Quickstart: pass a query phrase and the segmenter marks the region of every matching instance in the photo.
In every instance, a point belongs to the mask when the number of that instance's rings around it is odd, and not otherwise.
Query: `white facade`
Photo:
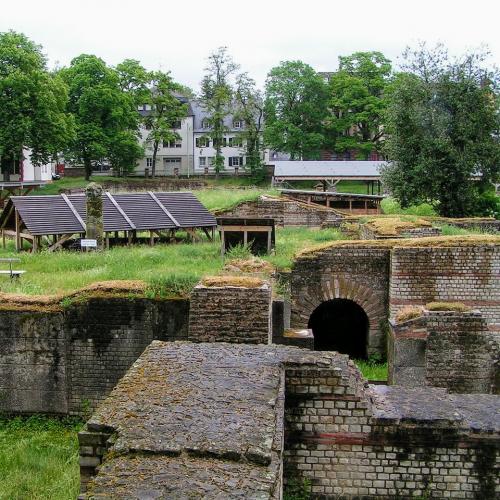
[[[26,181],[47,181],[52,180],[52,173],[55,172],[55,163],[52,162],[44,165],[38,166],[33,165],[31,158],[31,154],[30,150],[24,150],[23,152],[24,158],[22,164],[22,172],[19,173],[19,180]]]
[[[160,144],[157,152],[156,163],[156,175],[160,176],[183,175],[189,175],[194,173],[193,166],[193,116],[187,116],[180,121],[179,126],[173,130],[180,136],[178,140]],[[153,148],[151,144],[147,144],[147,139],[149,131],[142,127],[140,133],[140,140],[142,145],[145,146],[145,154],[143,159],[139,162],[135,172],[140,175],[144,175],[147,169],[150,175],[152,170]]]
[[[156,175],[160,176],[185,175],[214,173],[215,150],[213,140],[209,137],[210,131],[207,115],[198,100],[188,100],[188,116],[183,119],[174,130],[179,136],[179,140],[166,144],[161,144],[158,150],[156,160]],[[224,122],[225,130],[222,148],[224,159],[224,171],[231,174],[242,173],[246,166],[245,148],[241,138],[244,123],[228,115]],[[152,145],[147,143],[148,131],[143,127],[140,132],[141,142],[145,147],[145,157],[138,163],[135,173],[139,175],[151,174],[153,156]],[[145,106],[139,110],[145,116],[151,109]],[[264,161],[269,160],[269,155],[266,150]]]

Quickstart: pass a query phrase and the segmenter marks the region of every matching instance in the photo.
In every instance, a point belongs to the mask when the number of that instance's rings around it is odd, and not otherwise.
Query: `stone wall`
[[[432,301],[453,302],[460,302],[482,312],[491,329],[500,329],[500,246],[406,247],[395,247],[392,252],[391,263],[390,310],[392,318],[404,305],[424,305]]]
[[[0,310],[0,411],[8,413],[35,413],[80,414],[94,407],[105,397],[153,339],[172,340],[186,339],[189,301],[181,300],[157,301],[148,299],[106,298],[99,297],[73,305],[64,310],[49,312],[14,310]]]
[[[241,203],[229,210],[215,214],[219,217],[273,218],[277,226],[302,226],[319,227],[326,224],[330,227],[339,226],[342,218],[338,213],[333,210],[316,205],[309,205],[296,201],[283,198],[276,198],[261,196],[258,200]]]
[[[218,286],[207,286],[202,283],[193,288],[190,301],[189,324],[189,340],[196,342],[210,342],[255,343],[267,344],[272,342],[271,316],[272,312],[272,297],[270,284],[263,282],[254,287],[224,285]]]
[[[153,342],[99,408],[79,436],[83,498],[108,497],[206,498],[245,498],[280,499],[282,476],[285,488],[310,481],[312,498],[379,499],[441,498],[494,499],[500,492],[500,426],[497,416],[500,406],[500,397],[491,395],[449,395],[444,389],[428,388],[419,389],[367,385],[354,364],[345,356],[330,352],[315,352],[282,346]]]
[[[369,226],[369,224],[361,224],[360,229],[360,235],[361,239],[371,240],[372,239],[383,239],[406,238],[418,238],[440,236],[441,234],[441,229],[433,227],[419,227],[407,229],[396,235],[382,235],[378,233]]]
[[[68,413],[67,393],[67,374],[68,362],[66,354],[67,345],[63,313],[58,312],[14,311],[0,310],[0,412],[33,413],[37,412],[56,413]]]
[[[414,387],[423,386],[445,387],[452,393],[498,393],[500,389],[497,385],[500,341],[498,334],[490,332],[480,312],[476,311],[467,312],[425,311],[424,316],[401,324],[391,323],[389,349],[390,368],[389,383]]]
[[[384,355],[386,341],[385,334],[388,317],[390,249],[356,245],[335,246],[300,257],[295,262],[291,276],[291,328],[307,328],[309,319],[314,310],[323,302],[337,298],[352,300],[363,308],[369,319],[368,354],[380,353]]]
[[[494,396],[449,395],[437,389],[408,389],[399,387],[373,386],[366,392],[357,392],[340,377],[324,377],[322,386],[313,391],[306,378],[298,387],[300,392],[287,386],[285,422],[285,480],[311,480],[313,498],[379,499],[384,498],[458,498],[477,499],[496,498],[500,490],[498,475],[500,443],[493,413],[499,399]]]

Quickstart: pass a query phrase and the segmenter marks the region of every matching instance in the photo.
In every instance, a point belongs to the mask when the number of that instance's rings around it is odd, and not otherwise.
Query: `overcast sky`
[[[493,0],[354,0],[349,1],[331,0],[214,0],[210,1],[190,0],[175,1],[159,0],[17,0],[0,2],[0,32],[11,29],[22,32],[43,46],[51,64],[68,65],[72,58],[82,53],[96,54],[113,66],[126,58],[138,59],[149,69],[170,70],[175,79],[197,90],[209,52],[222,45],[227,46],[235,61],[262,85],[270,68],[284,60],[303,60],[319,71],[336,70],[338,57],[357,51],[379,50],[395,62],[405,47],[423,39],[431,44],[442,41],[454,55],[486,43],[492,52],[492,62],[500,66],[500,2]]]

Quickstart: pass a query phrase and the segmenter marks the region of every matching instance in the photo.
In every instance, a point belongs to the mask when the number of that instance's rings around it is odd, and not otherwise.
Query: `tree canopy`
[[[238,70],[239,65],[235,63],[225,47],[220,47],[210,54],[208,60],[208,64],[205,70],[205,75],[201,83],[201,88],[200,99],[204,109],[207,113],[207,118],[210,125],[210,132],[208,135],[212,138],[215,150],[215,158],[214,167],[217,175],[224,167],[224,157],[222,153],[222,147],[225,129],[224,120],[232,111],[233,101],[233,89],[230,78]]]
[[[69,87],[69,93],[68,112],[74,117],[76,135],[66,149],[65,155],[70,159],[84,165],[86,178],[90,178],[93,164],[111,157],[111,150],[118,151],[116,142],[123,142],[128,133],[127,143],[132,141],[138,130],[139,118],[137,111],[137,104],[133,94],[125,92],[120,85],[120,77],[117,71],[107,66],[103,60],[93,55],[83,54],[73,59],[69,67],[61,70],[60,75]]]
[[[338,153],[355,150],[360,158],[367,159],[373,150],[379,150],[383,137],[384,129],[382,123],[383,111],[385,106],[384,93],[391,76],[391,63],[381,52],[358,52],[349,56],[339,57],[339,70],[329,79],[328,90],[329,94],[328,105],[330,113],[325,122],[325,138],[327,147],[334,150]]]
[[[470,53],[459,59],[450,59],[442,46],[430,51],[423,45],[416,50],[406,54],[405,72],[398,75],[388,92],[385,119],[386,134],[385,149],[392,163],[383,171],[383,182],[403,207],[426,201],[433,203],[443,216],[466,216],[487,211],[484,205],[484,194],[490,187],[490,181],[498,181],[500,164],[498,74],[485,66],[486,53]]]
[[[72,120],[65,112],[67,97],[67,89],[63,81],[56,75],[49,73],[41,48],[22,34],[10,31],[5,33],[0,33],[0,157],[3,168],[9,171],[14,161],[22,160],[23,148],[30,148],[31,160],[35,165],[47,164],[64,146],[72,136]]]
[[[323,143],[323,122],[327,113],[327,99],[326,86],[322,78],[308,65],[300,61],[285,61],[270,71],[266,81],[266,90],[265,113],[266,120],[265,137],[266,143],[275,150],[289,153],[292,159],[310,159],[318,157]]]
[[[146,144],[150,145],[153,150],[152,163],[152,178],[156,176],[156,159],[158,150],[160,143],[178,140],[180,135],[175,131],[175,124],[187,115],[187,106],[180,101],[179,97],[176,93],[180,89],[179,85],[175,83],[169,74],[159,71],[149,73],[149,80],[148,84],[149,88],[148,98],[145,103],[150,105],[151,109],[147,111],[144,121],[147,131]]]

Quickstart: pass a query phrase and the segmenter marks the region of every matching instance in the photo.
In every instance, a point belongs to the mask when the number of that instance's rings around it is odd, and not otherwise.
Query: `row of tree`
[[[486,66],[486,53],[471,53],[459,59],[451,59],[442,46],[430,51],[423,45],[414,51],[405,53],[402,69],[395,73],[388,58],[378,52],[359,52],[339,59],[338,70],[325,76],[301,61],[285,61],[270,70],[263,94],[246,72],[242,73],[225,48],[220,48],[209,56],[198,98],[206,112],[210,127],[207,133],[215,146],[215,172],[223,170],[224,160],[222,148],[226,119],[230,115],[243,122],[242,137],[248,169],[255,178],[263,174],[263,147],[290,154],[291,159],[316,159],[325,148],[341,155],[347,152],[366,160],[374,151],[385,155],[391,162],[383,174],[384,183],[404,206],[425,201],[434,203],[444,215],[463,215],[488,212],[496,200],[485,197],[491,182],[498,182],[500,159],[499,80],[497,71]],[[136,60],[126,60],[112,68],[96,56],[83,54],[73,59],[69,67],[49,71],[42,49],[23,35],[12,31],[0,34],[0,159],[4,170],[20,158],[23,148],[30,148],[34,163],[43,164],[62,151],[66,160],[84,165],[88,178],[94,165],[106,158],[118,172],[133,169],[144,152],[139,136],[143,124],[145,144],[152,150],[154,176],[160,143],[179,139],[174,125],[187,114],[187,97],[194,98],[194,92],[174,81],[168,72],[148,71]],[[138,107],[147,104],[147,109],[139,113]]]

